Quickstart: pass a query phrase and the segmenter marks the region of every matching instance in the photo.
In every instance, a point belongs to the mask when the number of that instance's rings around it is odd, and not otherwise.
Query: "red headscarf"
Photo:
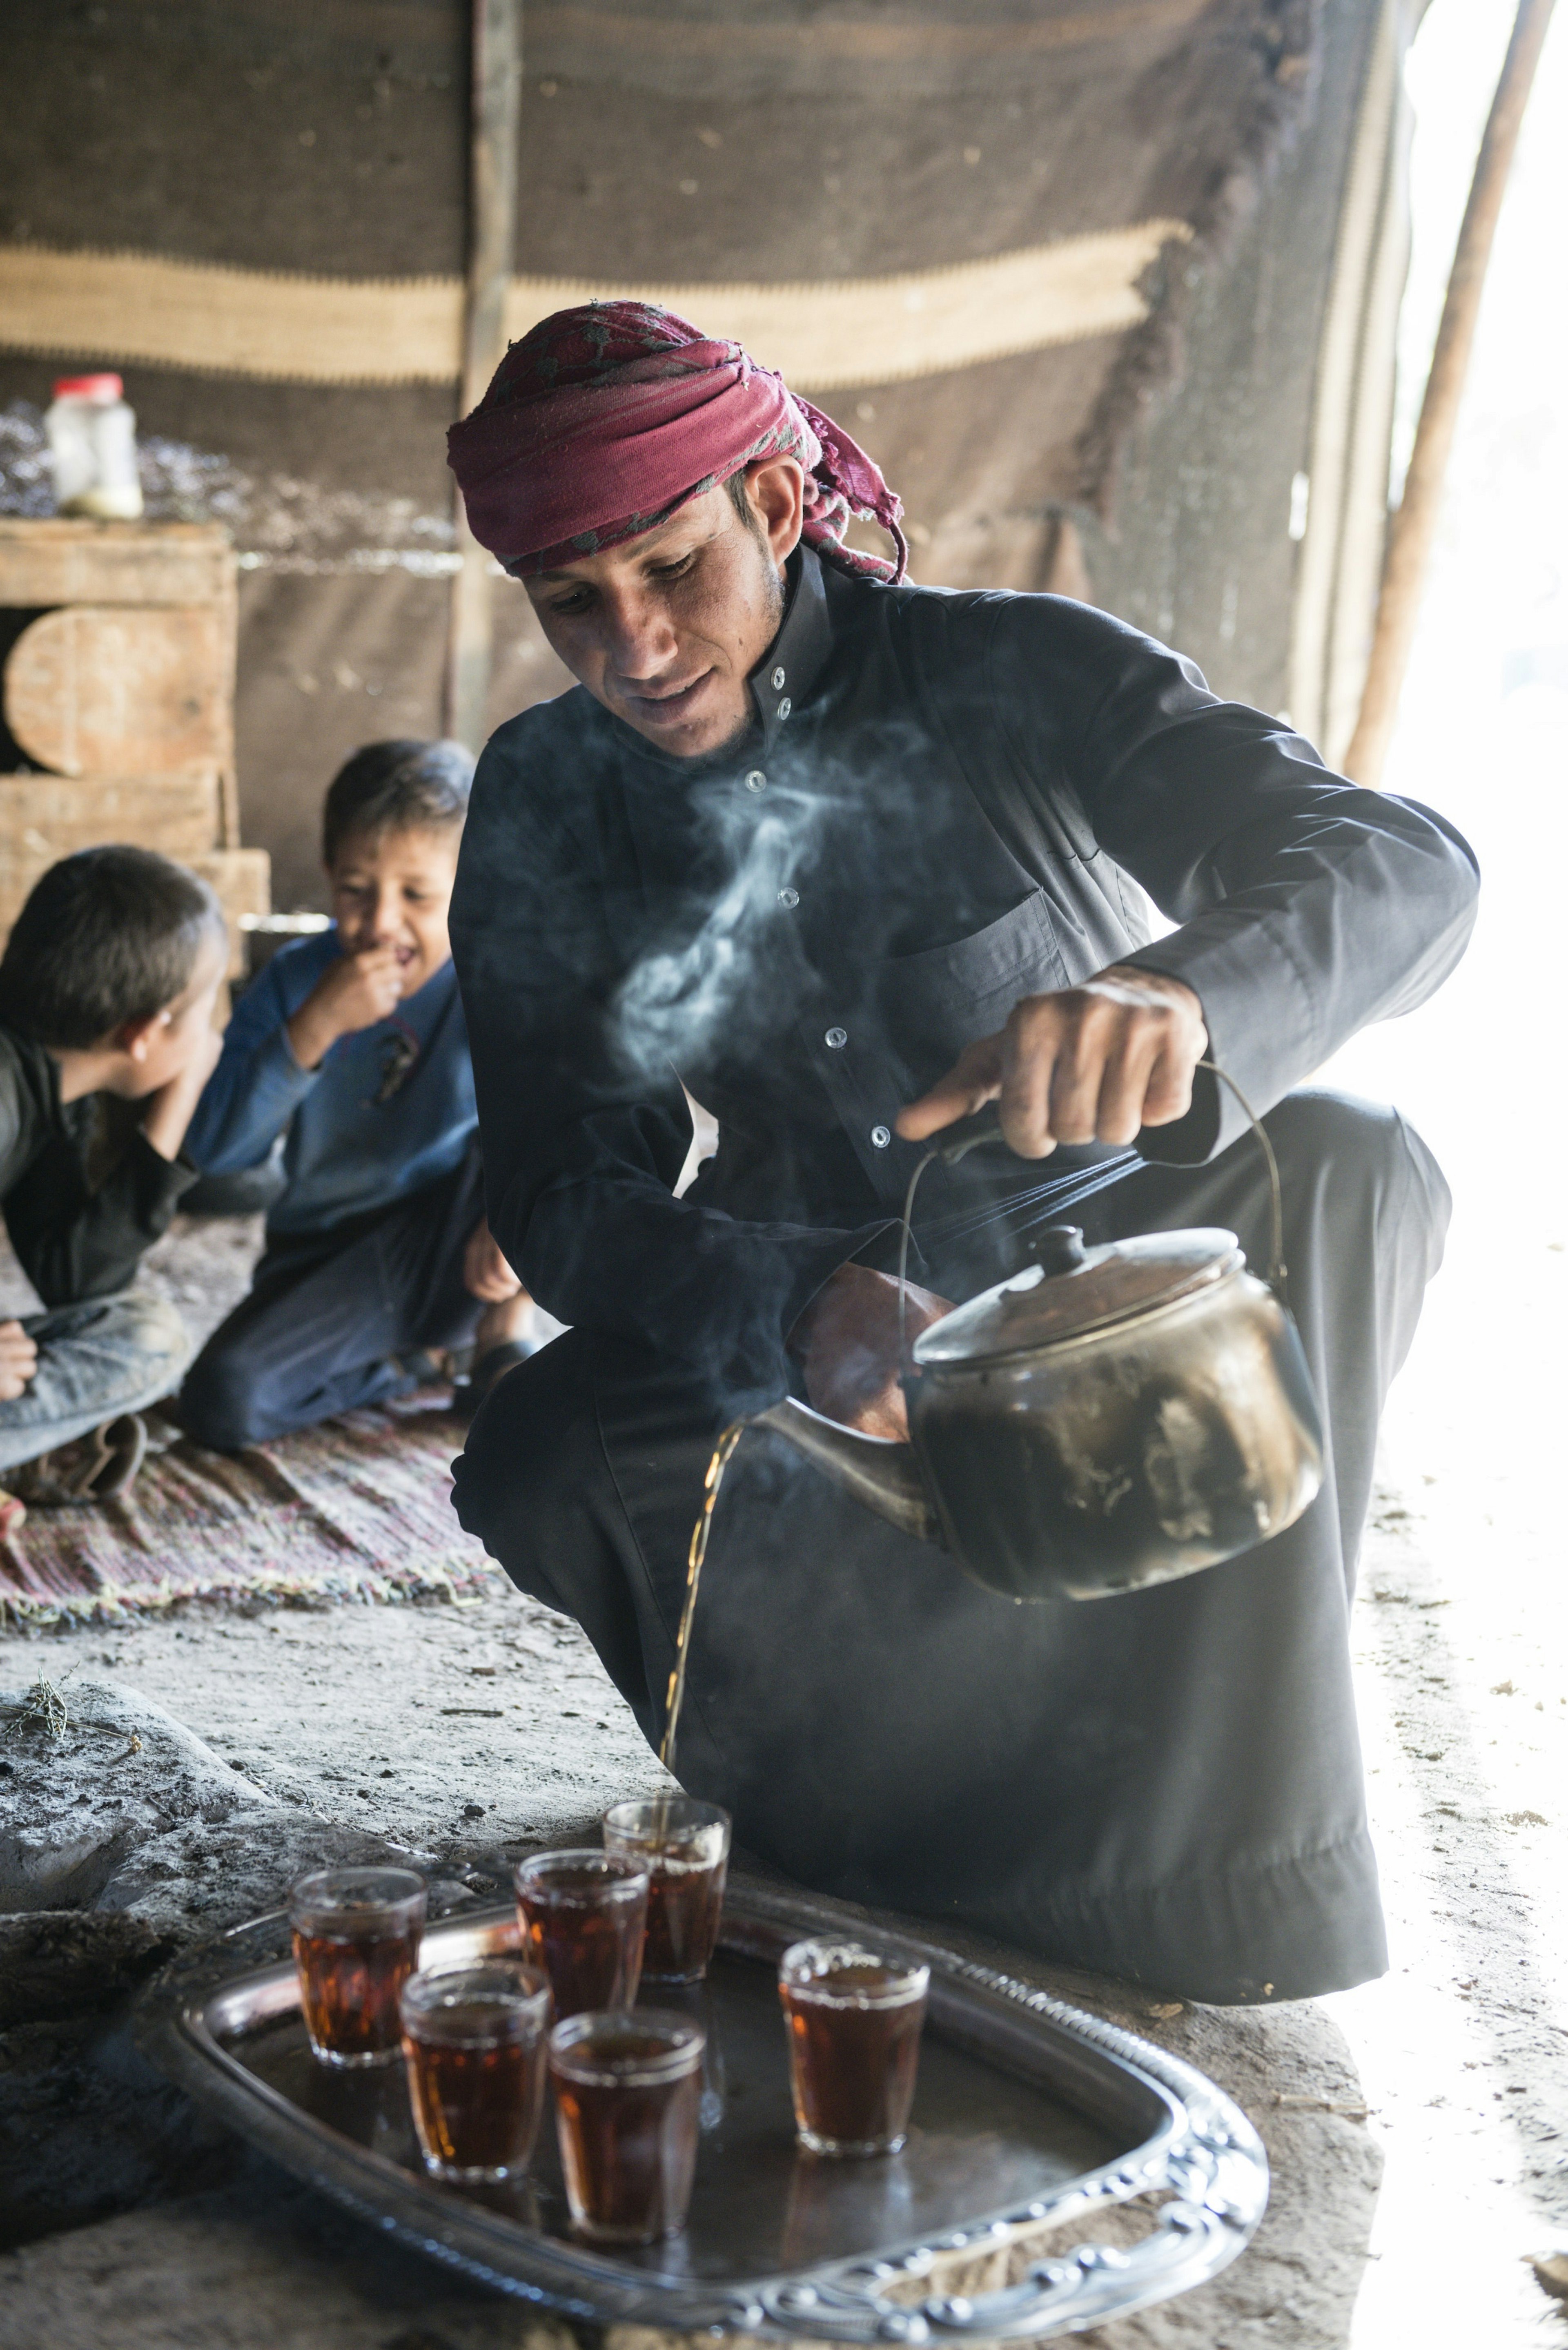
[[[657,527],[684,504],[762,458],[794,455],[805,469],[805,540],[840,568],[897,582],[904,577],[909,551],[898,525],[903,508],[875,464],[846,433],[732,341],[705,339],[688,322],[655,306],[620,300],[588,304],[555,313],[510,347],[478,409],[449,431],[449,463],[461,486],[472,531],[511,574],[528,577]],[[895,540],[897,566],[842,545],[851,514],[877,520]]]

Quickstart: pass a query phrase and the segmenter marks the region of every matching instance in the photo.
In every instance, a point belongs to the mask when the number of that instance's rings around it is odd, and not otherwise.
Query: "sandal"
[[[54,1508],[121,1499],[133,1482],[148,1452],[148,1430],[140,1414],[127,1413],[107,1421],[69,1446],[41,1455],[26,1465],[18,1480],[32,1505]]]

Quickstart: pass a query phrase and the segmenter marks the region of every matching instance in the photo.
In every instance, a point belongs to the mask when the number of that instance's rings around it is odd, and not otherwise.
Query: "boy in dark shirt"
[[[61,860],[41,878],[22,910],[0,961],[0,1199],[14,1250],[47,1310],[0,1324],[0,1475],[16,1492],[0,1492],[0,1539],[20,1524],[26,1503],[106,1499],[126,1489],[146,1449],[140,1412],[176,1385],[190,1347],[173,1306],[126,1292],[144,1250],[162,1234],[196,1170],[181,1156],[187,1126],[220,1048],[212,1016],[228,951],[222,911],[208,885],[162,857],[133,847],[99,847]]]
[[[335,916],[332,929],[278,952],[239,1003],[190,1133],[190,1154],[204,1171],[225,1175],[265,1163],[280,1142],[286,1186],[267,1214],[267,1245],[250,1294],[208,1341],[184,1384],[177,1412],[187,1432],[213,1449],[236,1450],[354,1407],[385,1401],[447,1371],[450,1352],[472,1346],[474,1391],[532,1351],[533,1303],[489,1235],[466,1031],[447,931],[447,916],[474,762],[458,743],[407,740],[368,744],[348,760],[326,795],[323,846]]]

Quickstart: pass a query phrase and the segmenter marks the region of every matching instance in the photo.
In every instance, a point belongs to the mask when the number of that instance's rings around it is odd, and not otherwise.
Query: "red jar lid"
[[[55,397],[75,397],[108,402],[122,397],[122,378],[117,373],[105,372],[56,380],[53,388]]]

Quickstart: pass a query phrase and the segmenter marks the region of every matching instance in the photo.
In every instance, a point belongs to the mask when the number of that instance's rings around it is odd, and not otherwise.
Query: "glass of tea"
[[[649,1879],[647,1933],[642,1962],[645,1980],[686,1983],[701,1980],[711,1959],[720,1930],[731,1837],[731,1816],[717,1805],[680,1794],[618,1804],[603,1815],[603,1834],[607,1852],[620,1854],[648,1869]]]
[[[462,2182],[498,2182],[520,2177],[527,2168],[536,2138],[544,2096],[546,2037],[552,2016],[551,1989],[543,1972],[519,1960],[499,1958],[414,1974],[400,1997],[402,2039],[413,2120],[426,2166],[436,2176]]]
[[[288,1910],[306,2033],[316,2057],[330,2066],[357,2068],[393,2063],[400,2043],[398,1997],[417,1966],[428,1905],[425,1880],[413,1870],[363,1866],[317,1871],[296,1881],[290,1892]]]
[[[542,1853],[524,1861],[514,1870],[514,1884],[524,1955],[548,1977],[558,2019],[587,2011],[628,2007],[637,1996],[650,1887],[645,1864],[616,1855],[587,1848]]]
[[[678,2232],[684,2224],[691,2199],[698,2150],[704,2031],[686,2017],[656,2010],[580,2013],[557,2024],[550,2036],[549,2061],[562,2164],[574,2228],[588,2241],[604,2243],[649,2243]]]
[[[803,1941],[787,1950],[779,1966],[779,1991],[788,2041],[797,2142],[815,2155],[862,2157],[895,2152],[904,2143],[915,2085],[929,1981],[929,1968],[906,1964],[854,1942]]]

